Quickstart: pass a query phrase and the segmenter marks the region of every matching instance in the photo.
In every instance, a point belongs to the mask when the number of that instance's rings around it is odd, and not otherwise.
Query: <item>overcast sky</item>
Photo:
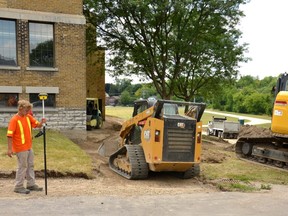
[[[240,28],[243,33],[243,41],[249,43],[249,52],[245,56],[252,57],[251,61],[241,66],[240,71],[241,75],[248,75],[257,76],[261,79],[267,76],[277,76],[281,73],[288,72],[288,24],[287,26],[288,18],[288,0],[251,0],[251,2],[242,7],[246,16],[246,17],[242,19]]]
[[[288,0],[251,0],[251,2],[241,7],[246,16],[241,21],[240,28],[243,33],[243,37],[241,41],[249,44],[248,48],[249,52],[245,55],[253,59],[246,64],[241,64],[240,73],[242,75],[251,75],[262,79],[267,76],[277,76],[281,73],[288,72]],[[106,74],[106,83],[113,82],[113,79]]]

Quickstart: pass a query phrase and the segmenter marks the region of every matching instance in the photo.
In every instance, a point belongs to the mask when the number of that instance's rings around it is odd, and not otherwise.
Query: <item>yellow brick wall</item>
[[[47,12],[61,13],[72,14],[82,15],[82,9],[83,1],[81,0],[0,0],[0,7],[5,8],[11,8],[16,9],[29,10]]]
[[[84,106],[86,109],[86,52],[85,25],[77,25],[57,24],[55,30],[55,35],[56,41],[55,45],[56,49],[56,59],[57,65],[55,66],[59,69],[59,73],[56,78],[51,85],[56,83],[60,87],[60,91],[57,103],[61,106],[65,105],[67,107],[80,107]]]
[[[87,58],[87,72],[86,77],[87,93],[87,97],[97,98],[102,99],[102,115],[105,120],[105,98],[106,100],[105,93],[105,50],[103,49],[90,54]]]
[[[2,8],[6,8],[7,6],[7,0],[0,0],[0,7]]]
[[[84,109],[86,106],[86,73],[85,26],[83,25],[55,23],[54,27],[55,41],[55,59],[57,71],[50,72],[46,71],[30,71],[26,69],[29,67],[29,47],[28,22],[21,20],[17,22],[18,33],[17,31],[18,63],[21,69],[19,70],[4,70],[0,69],[1,74],[0,79],[0,86],[21,86],[25,88],[26,86],[45,87],[59,87],[59,94],[56,94],[56,103],[57,107],[76,108],[80,108]],[[24,93],[20,95],[21,99],[28,99],[28,95]]]
[[[86,87],[86,49],[85,22],[82,10],[83,4],[82,0],[21,0],[0,0],[0,8],[5,8],[22,10],[26,10],[26,17],[30,17],[32,21],[50,19],[49,23],[54,23],[55,67],[58,71],[41,71],[29,70],[29,28],[28,30],[29,21],[21,16],[17,16],[21,11],[15,15],[15,10],[11,10],[12,17],[7,17],[9,10],[3,10],[6,14],[4,18],[16,20],[17,38],[17,60],[19,69],[6,69],[0,68],[0,86],[21,86],[23,91],[19,96],[20,99],[29,99],[29,95],[25,91],[25,86],[36,87],[59,87],[59,94],[56,94],[56,109],[51,111],[49,125],[53,127],[72,127],[76,127],[85,128],[86,116],[86,97],[95,97],[103,99],[103,114],[105,117],[105,50],[97,52],[93,56],[93,62],[97,62],[89,65],[87,72],[87,78],[88,82]],[[50,13],[47,19],[43,13],[38,14],[37,11]],[[4,125],[6,125],[9,117],[5,117]],[[36,11],[35,16],[31,15],[30,11]],[[67,15],[71,15],[72,21]],[[53,19],[55,13],[60,13],[55,15],[55,19]],[[0,113],[0,119],[3,114]]]

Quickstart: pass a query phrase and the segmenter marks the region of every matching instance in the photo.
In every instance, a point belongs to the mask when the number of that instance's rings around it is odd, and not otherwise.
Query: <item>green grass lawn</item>
[[[222,179],[220,178],[233,179],[243,181],[253,181],[266,183],[281,184],[288,184],[288,177],[287,172],[276,169],[274,169],[258,164],[249,163],[238,159],[233,151],[221,150],[212,145],[210,146],[208,143],[202,151],[207,151],[209,147],[209,154],[212,154],[223,157],[223,163],[201,163],[202,172],[203,176],[207,179]]]
[[[116,107],[110,106],[106,106],[106,115],[115,116],[121,118],[126,119],[126,120],[132,117],[133,107],[128,107],[114,106]],[[261,116],[245,114],[241,114],[230,112],[223,112],[215,110],[210,110],[222,113],[224,114],[222,115],[218,115],[207,113],[204,112],[204,113],[201,119],[201,120],[204,126],[205,125],[210,121],[212,120],[213,116],[218,117],[225,117],[225,113],[250,117],[261,118],[270,120],[272,118],[269,116],[261,115]],[[227,120],[230,121],[234,121],[238,122],[239,118],[227,117]],[[269,128],[270,126],[270,124],[264,124],[262,125],[258,125],[262,127]],[[180,114],[183,113],[183,109],[185,108],[180,108],[179,110]],[[250,121],[245,120],[245,124],[246,123]]]
[[[83,173],[87,175],[88,177],[92,177],[92,160],[78,145],[74,143],[59,132],[50,130],[46,130],[46,152],[47,170],[51,170],[63,173],[73,173],[78,174]],[[11,159],[6,155],[7,151],[7,140],[6,136],[7,128],[0,128],[0,172],[5,173],[10,173],[16,170],[17,160],[15,154]],[[33,139],[33,148],[35,156],[35,171],[39,171],[44,169],[44,145],[43,136]],[[34,130],[33,133],[37,134],[38,130]]]
[[[129,107],[115,106],[116,107],[112,106],[107,106],[106,105],[105,110],[106,115],[118,117],[123,119],[127,120],[132,117],[133,109],[133,107]]]

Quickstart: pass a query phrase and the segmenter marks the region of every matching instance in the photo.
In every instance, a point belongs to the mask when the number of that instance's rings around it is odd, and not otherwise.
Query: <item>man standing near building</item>
[[[11,119],[9,123],[7,132],[8,144],[8,150],[7,155],[11,158],[14,152],[17,156],[18,166],[16,173],[16,182],[14,192],[24,194],[28,194],[32,191],[42,191],[42,188],[35,184],[34,159],[34,154],[32,148],[32,128],[41,128],[44,123],[46,123],[46,119],[42,119],[41,122],[38,121],[28,113],[31,111],[33,105],[29,101],[23,100],[18,100],[18,113],[14,115]],[[24,181],[26,177],[27,183],[27,188],[24,187]]]

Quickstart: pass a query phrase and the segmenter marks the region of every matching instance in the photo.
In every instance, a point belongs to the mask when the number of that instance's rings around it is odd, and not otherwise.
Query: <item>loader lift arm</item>
[[[133,126],[138,125],[143,125],[145,124],[145,120],[153,114],[154,107],[151,107],[146,110],[138,114],[132,118],[128,120],[123,123],[120,132],[120,136],[122,139],[122,147],[124,144],[125,139],[130,132],[133,127]]]

